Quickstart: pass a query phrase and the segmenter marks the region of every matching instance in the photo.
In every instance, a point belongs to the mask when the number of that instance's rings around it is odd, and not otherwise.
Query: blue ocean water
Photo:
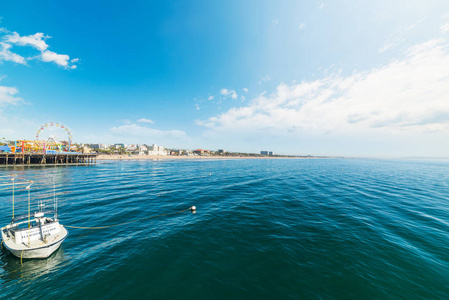
[[[48,206],[53,202],[53,180],[55,180],[61,224],[75,226],[102,226],[122,223],[141,218],[147,219],[127,225],[98,230],[90,230],[69,228],[70,235],[57,252],[47,260],[25,260],[21,268],[20,261],[2,248],[0,256],[0,298],[91,299],[340,299],[449,299],[449,161],[421,161],[342,159],[245,159],[240,160],[216,160],[110,161],[88,166],[59,166],[2,168],[1,174],[14,174],[36,181],[31,192],[31,201],[48,200]],[[4,190],[0,192],[0,224],[6,225],[11,219],[11,193]],[[27,193],[22,189],[16,192],[16,213],[26,213]],[[152,218],[147,217],[180,211],[194,205],[198,213],[185,212]]]

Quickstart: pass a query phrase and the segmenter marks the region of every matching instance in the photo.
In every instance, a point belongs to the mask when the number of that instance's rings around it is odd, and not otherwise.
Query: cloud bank
[[[120,126],[111,128],[110,130],[116,140],[120,140],[129,143],[145,143],[150,144],[154,143],[169,146],[175,146],[182,147],[184,143],[189,143],[190,139],[184,131],[178,130],[160,130],[142,126],[135,124],[128,124]]]
[[[225,98],[229,96],[230,97],[233,99],[237,99],[238,97],[238,96],[235,90],[229,90],[225,88],[224,88],[220,90],[220,94],[224,96]]]
[[[0,108],[3,108],[9,105],[15,105],[21,102],[22,100],[21,98],[16,96],[18,94],[18,90],[14,87],[0,86]]]
[[[55,62],[57,65],[66,69],[75,69],[77,66],[73,63],[78,62],[79,58],[70,59],[69,55],[61,54],[48,50],[49,46],[46,42],[46,39],[51,38],[41,33],[36,33],[32,35],[25,36],[21,36],[16,32],[11,33],[4,29],[0,32],[6,34],[0,43],[0,61],[9,61],[21,64],[26,65],[28,60],[38,59],[44,62]],[[28,47],[33,48],[41,52],[36,56],[24,57],[11,51],[13,46]]]
[[[150,119],[146,118],[142,118],[137,121],[138,122],[146,123],[155,124],[153,123],[155,122]]]
[[[198,120],[197,124],[209,128],[208,135],[227,133],[243,136],[251,136],[259,133],[275,136],[289,136],[307,133],[327,135],[334,134],[348,135],[352,134],[365,135],[378,133],[393,134],[410,134],[449,131],[449,42],[445,39],[435,39],[412,47],[399,59],[392,61],[381,67],[347,76],[336,74],[314,81],[308,81],[293,85],[279,84],[276,92],[268,96],[262,95],[248,102],[247,106],[233,108],[221,114],[205,120]]]

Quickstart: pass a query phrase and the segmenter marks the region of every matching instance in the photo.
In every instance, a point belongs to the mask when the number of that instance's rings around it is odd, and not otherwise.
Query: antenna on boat
[[[30,229],[30,224],[31,226],[30,219],[30,187],[32,186],[34,182],[33,181],[29,181],[30,184],[25,188],[28,190],[28,229]],[[30,243],[30,234],[28,231],[28,246]]]
[[[15,178],[18,176],[15,174],[13,175],[12,176],[12,180],[11,178],[12,182],[12,217],[14,220],[14,204],[15,198],[14,199],[15,194],[14,196],[15,184]]]
[[[55,185],[55,180],[53,176],[54,193],[54,207],[55,215],[54,217],[56,221],[58,219],[57,210],[57,202],[56,198]]]
[[[41,200],[39,201],[37,207],[38,205],[38,212],[42,212],[43,210],[44,207],[45,209],[45,204],[43,200]]]
[[[34,183],[33,181],[29,181],[29,185],[27,187],[26,185],[26,190],[28,190],[28,218],[30,222],[30,188],[33,184]]]

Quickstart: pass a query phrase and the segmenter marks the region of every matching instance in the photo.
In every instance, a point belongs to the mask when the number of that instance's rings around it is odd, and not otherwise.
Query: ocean
[[[1,175],[12,174],[35,181],[31,191],[32,210],[36,210],[37,201],[44,200],[50,209],[53,202],[53,180],[55,184],[61,224],[69,226],[94,227],[129,223],[124,225],[101,229],[68,228],[69,235],[61,248],[48,259],[21,261],[2,248],[0,255],[0,298],[5,299],[334,299],[449,299],[449,160],[313,159],[240,159],[236,160],[215,160],[105,161],[92,165],[1,168]],[[11,191],[3,189],[0,193],[0,223],[3,227],[11,221]],[[16,214],[27,212],[27,190],[16,189]],[[197,212],[183,211],[192,206],[197,206]]]

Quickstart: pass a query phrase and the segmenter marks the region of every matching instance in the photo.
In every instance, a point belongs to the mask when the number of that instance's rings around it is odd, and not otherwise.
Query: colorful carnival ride
[[[71,144],[72,137],[70,129],[66,126],[60,123],[54,122],[50,122],[42,125],[36,132],[36,140],[19,140],[15,141],[14,146],[9,146],[11,153],[32,153],[55,154],[69,154],[74,152],[77,150],[72,148],[72,142]]]

